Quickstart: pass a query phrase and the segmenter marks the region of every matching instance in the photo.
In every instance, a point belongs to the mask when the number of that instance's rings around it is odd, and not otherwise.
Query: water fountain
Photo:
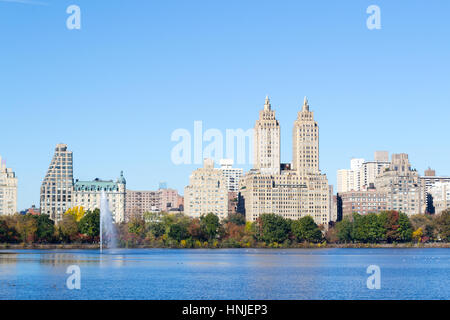
[[[117,247],[117,242],[116,231],[114,223],[111,212],[109,206],[105,191],[102,191],[101,197],[100,214],[100,253],[103,253],[103,245],[105,244],[107,248],[112,249]]]

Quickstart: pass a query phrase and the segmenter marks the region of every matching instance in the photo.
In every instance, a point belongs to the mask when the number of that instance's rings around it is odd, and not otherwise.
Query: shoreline
[[[190,248],[162,246],[160,247],[155,246],[141,245],[130,247],[121,247],[117,249],[175,249],[173,250],[182,249],[189,249],[193,250],[198,249],[272,249],[321,249],[344,248],[364,249],[371,248],[418,248],[422,249],[431,248],[450,248],[450,243],[403,243],[381,244],[350,243],[344,244],[321,244],[305,243],[303,244],[299,244],[295,246],[281,247],[260,246],[244,247],[212,247]],[[99,250],[99,244],[0,244],[0,250],[19,250],[23,249],[26,250],[32,249],[39,250],[45,250],[66,249],[73,250],[77,249],[90,250]]]

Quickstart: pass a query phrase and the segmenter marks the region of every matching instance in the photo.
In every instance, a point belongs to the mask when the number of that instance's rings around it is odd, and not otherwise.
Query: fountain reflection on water
[[[105,191],[102,191],[101,197],[100,214],[100,253],[103,253],[103,247],[110,249],[117,248],[117,238],[115,226],[109,206]]]

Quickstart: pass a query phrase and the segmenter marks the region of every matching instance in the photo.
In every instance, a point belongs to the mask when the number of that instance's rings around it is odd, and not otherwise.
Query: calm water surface
[[[300,249],[280,250],[236,249],[214,250],[125,249],[120,249],[101,255],[92,250],[0,250],[0,299],[446,299],[450,299],[450,249]],[[366,283],[368,276],[366,270],[369,265],[378,265],[381,270],[381,290],[368,290]],[[69,265],[78,265],[81,270],[81,290],[69,290],[66,286],[66,281],[69,276],[66,272]]]

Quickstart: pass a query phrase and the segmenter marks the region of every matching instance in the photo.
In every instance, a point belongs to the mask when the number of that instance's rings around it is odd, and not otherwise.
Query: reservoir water
[[[378,249],[203,249],[120,249],[99,254],[97,250],[0,250],[0,299],[195,299],[294,299],[450,299],[450,249]],[[368,289],[367,280],[371,275],[367,273],[367,268],[374,265],[379,267],[381,289]],[[68,289],[67,279],[74,275],[66,273],[69,266],[79,266],[80,289]]]

